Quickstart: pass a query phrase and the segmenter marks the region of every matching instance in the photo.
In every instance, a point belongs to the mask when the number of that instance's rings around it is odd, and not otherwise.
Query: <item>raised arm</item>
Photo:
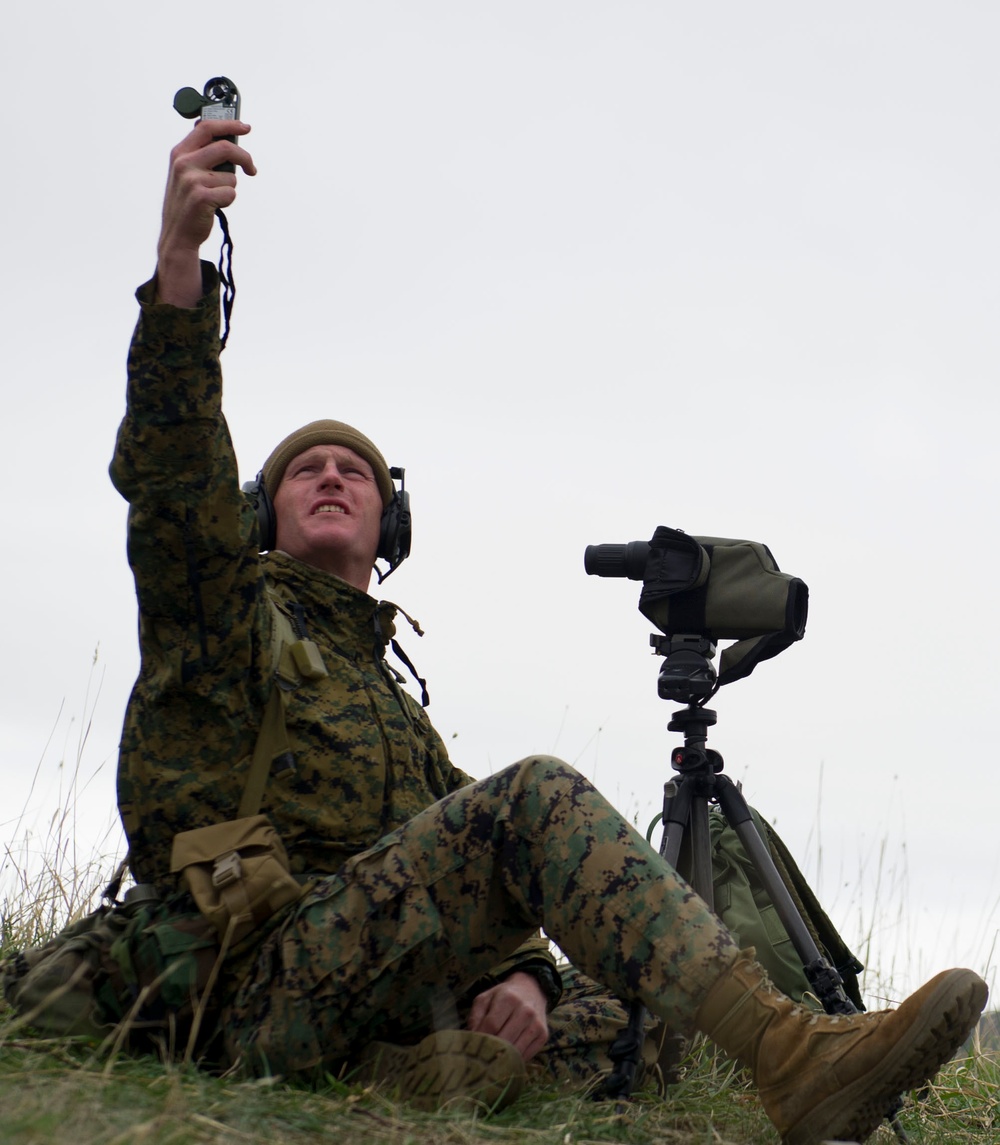
[[[219,282],[211,263],[199,262],[199,248],[211,232],[215,209],[234,202],[237,174],[212,170],[225,161],[253,175],[256,170],[248,151],[218,136],[223,131],[240,136],[250,131],[244,123],[229,120],[201,122],[171,151],[156,276],[136,292],[141,310],[129,353],[126,412],[119,431],[110,473],[115,486],[129,502],[129,548],[140,608],[144,668],[158,657],[167,657],[173,674],[209,695],[214,688],[242,686],[253,652],[255,618],[250,608],[259,576],[253,514],[239,488],[236,460],[222,411],[222,379],[219,361]],[[237,624],[232,615],[236,607],[244,609]]]

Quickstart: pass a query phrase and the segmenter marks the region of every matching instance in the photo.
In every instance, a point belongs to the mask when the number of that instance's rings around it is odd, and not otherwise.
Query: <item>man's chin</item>
[[[276,547],[298,561],[355,582],[357,577],[349,570],[371,569],[374,565],[377,542],[363,544],[353,528],[325,528],[294,539],[280,538]]]

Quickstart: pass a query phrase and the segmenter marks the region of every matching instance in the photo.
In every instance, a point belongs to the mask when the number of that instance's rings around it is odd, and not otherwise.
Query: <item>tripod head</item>
[[[659,673],[657,687],[659,698],[687,704],[686,708],[673,713],[667,730],[682,732],[685,737],[685,745],[672,751],[671,766],[676,772],[701,772],[707,777],[722,771],[723,763],[719,753],[705,748],[709,728],[716,723],[716,712],[703,706],[719,688],[717,676],[711,661],[715,653],[715,644],[702,637],[686,635],[665,638],[654,634],[649,638],[654,651],[665,658]]]
[[[715,655],[716,645],[705,637],[694,635],[660,636],[654,633],[650,637],[650,643],[656,654],[665,658],[658,677],[657,690],[660,698],[697,706],[706,702],[719,688],[717,672],[711,662]]]
[[[649,640],[656,653],[665,657],[658,679],[657,689],[659,698],[687,704],[686,708],[674,712],[668,726],[669,731],[683,732],[685,739],[684,746],[673,750],[671,756],[671,766],[676,772],[701,775],[706,783],[706,793],[712,790],[712,776],[723,771],[723,761],[719,752],[705,748],[709,728],[716,723],[716,712],[703,706],[719,688],[717,676],[711,661],[715,653],[715,644],[702,637],[685,635],[673,637],[662,637],[652,634]]]

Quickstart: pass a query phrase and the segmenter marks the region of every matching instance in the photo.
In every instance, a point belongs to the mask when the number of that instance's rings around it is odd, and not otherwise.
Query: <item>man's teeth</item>
[[[315,511],[318,513],[323,513],[327,512],[332,513],[344,513],[345,511],[342,507],[334,505],[322,505]]]

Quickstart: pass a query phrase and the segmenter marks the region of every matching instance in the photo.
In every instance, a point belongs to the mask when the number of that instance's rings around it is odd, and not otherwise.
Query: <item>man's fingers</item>
[[[537,1007],[525,1004],[518,997],[517,991],[504,984],[476,996],[470,1010],[468,1024],[470,1030],[499,1037],[513,1045],[525,1060],[529,1060],[542,1049],[548,1039],[548,1028],[543,1007],[541,1013]]]
[[[210,217],[217,207],[229,207],[236,197],[236,177],[234,173],[203,169],[202,165],[187,166],[182,159],[175,165],[165,198],[163,216],[164,230],[185,233],[191,230],[199,232],[199,218],[205,217],[207,221],[203,225],[211,227]]]
[[[210,216],[216,209],[230,206],[236,197],[237,177],[235,172],[216,170],[224,162],[235,162],[252,174],[257,173],[248,152],[225,140],[215,139],[203,147],[176,155],[173,159],[164,202],[164,222],[166,226],[188,230],[188,220],[204,217],[206,210]],[[199,230],[196,222],[193,229]]]
[[[248,175],[255,175],[257,170],[250,153],[236,143],[230,141],[226,136],[242,137],[251,130],[249,124],[233,120],[202,120],[171,151],[171,169],[181,164],[195,164],[203,168],[210,169],[226,161],[239,167]]]
[[[218,162],[228,162],[241,169],[249,176],[256,176],[257,170],[251,155],[245,149],[226,139],[219,139],[204,149],[213,152],[217,149],[221,149],[222,158]],[[212,163],[213,168],[219,163]]]
[[[211,171],[225,161],[241,168],[247,175],[254,176],[257,170],[250,153],[243,148],[227,139],[213,137],[210,141],[196,150],[178,157],[177,165]]]
[[[510,1014],[496,1031],[483,1030],[482,1032],[491,1032],[514,1046],[525,1061],[530,1060],[544,1045],[547,1039],[547,1026],[543,1023],[539,1023],[535,1016],[525,1011]]]

